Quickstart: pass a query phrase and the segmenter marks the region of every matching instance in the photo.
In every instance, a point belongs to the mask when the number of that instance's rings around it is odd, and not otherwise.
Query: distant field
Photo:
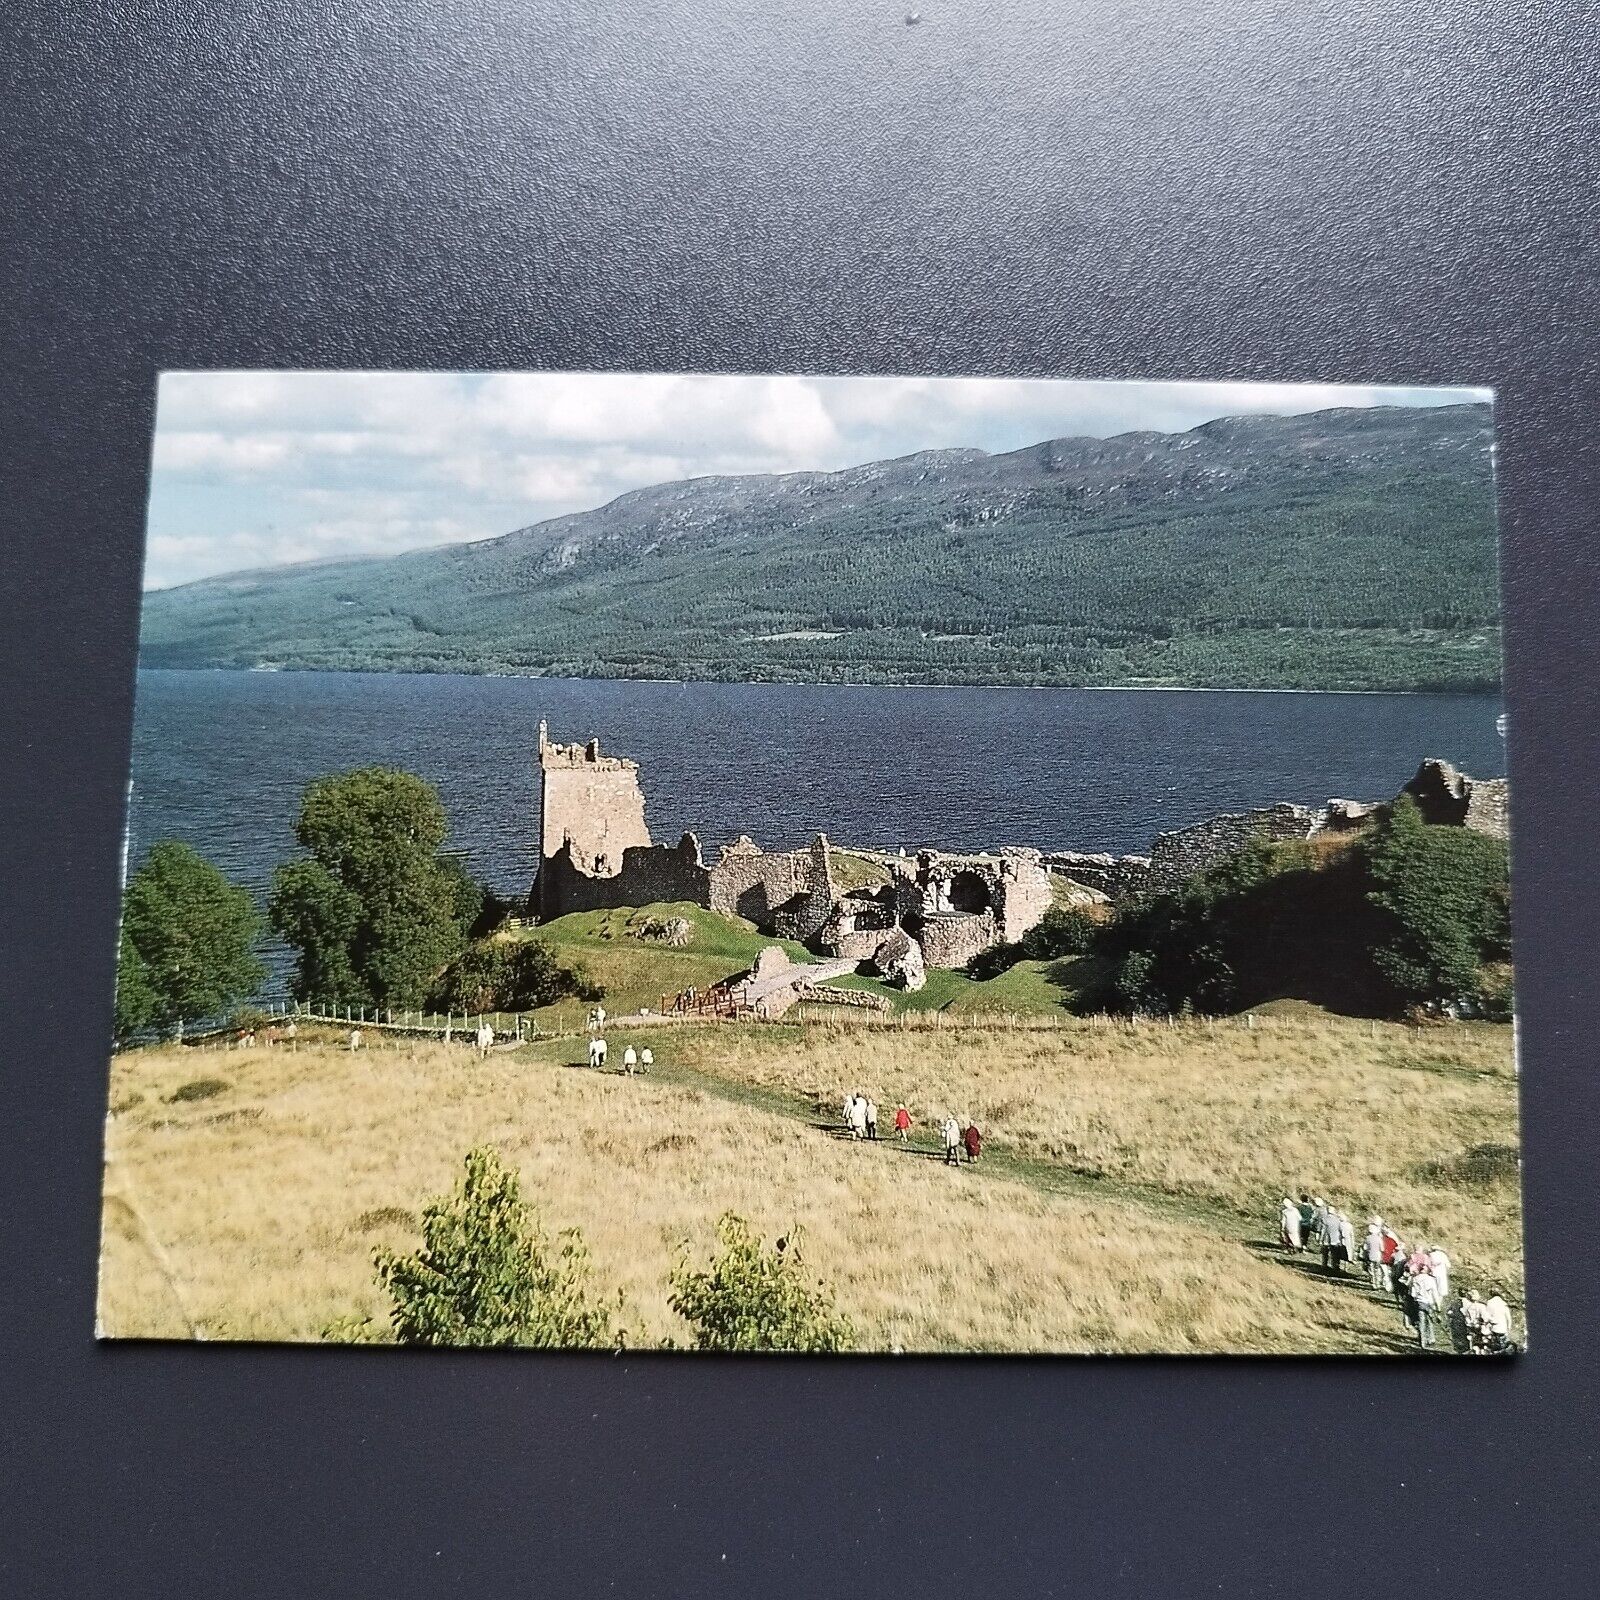
[[[1463,1284],[1502,1275],[1520,1307],[1520,1209],[1513,1161],[1468,1153],[1517,1143],[1509,1028],[1462,1026],[1423,1031],[1301,1014],[1238,1024],[976,1026],[952,1017],[907,1016],[900,1025],[660,1026],[635,1033],[659,1058],[649,1079],[588,1072],[578,1036],[476,1059],[464,1048],[399,1041],[352,1054],[330,1039],[295,1051],[210,1052],[169,1047],[126,1053],[113,1061],[101,1321],[108,1335],[313,1339],[337,1316],[383,1312],[369,1262],[373,1246],[413,1243],[424,1202],[452,1186],[467,1147],[489,1142],[519,1168],[548,1229],[580,1228],[603,1286],[623,1292],[632,1343],[686,1336],[665,1302],[665,1280],[680,1246],[708,1254],[716,1216],[731,1207],[771,1238],[801,1224],[808,1267],[829,1282],[869,1348],[1087,1351],[1400,1351],[1408,1348],[1395,1310],[1354,1283],[1330,1283],[1273,1248],[1273,1207],[1285,1189],[1308,1187],[1342,1202],[1359,1223],[1375,1204],[1410,1237],[1438,1235],[1453,1252]],[[913,1148],[855,1146],[837,1136],[838,1098],[859,1084],[888,1111],[903,1096],[917,1121]],[[988,1137],[983,1163],[951,1172],[932,1153],[929,1126],[945,1110],[976,1117]],[[223,1086],[199,1098],[174,1098],[181,1086],[208,1078]]]

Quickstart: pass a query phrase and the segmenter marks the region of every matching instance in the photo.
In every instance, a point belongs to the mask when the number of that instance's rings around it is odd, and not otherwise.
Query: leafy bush
[[[850,1349],[856,1336],[848,1319],[835,1311],[829,1291],[805,1283],[797,1240],[780,1239],[769,1251],[742,1219],[729,1212],[718,1221],[717,1234],[721,1249],[706,1271],[696,1271],[682,1259],[672,1274],[669,1305],[693,1327],[697,1350],[830,1352]]]
[[[1020,940],[1022,956],[1033,960],[1051,960],[1084,954],[1094,946],[1101,925],[1082,909],[1071,907],[1053,907]]]
[[[1513,973],[1509,963],[1496,962],[1486,964],[1479,969],[1476,987],[1471,997],[1476,1014],[1485,1020],[1501,1022],[1513,1021],[1514,1006]]]
[[[169,1098],[169,1103],[180,1103],[200,1101],[210,1098],[227,1091],[231,1085],[222,1080],[208,1078],[188,1082],[178,1087]]]
[[[1427,825],[1412,798],[1403,795],[1369,841],[1365,854],[1369,902],[1379,916],[1371,959],[1401,1005],[1472,996],[1478,991],[1482,964],[1502,960],[1509,954],[1509,863],[1505,843],[1465,828]]]
[[[1023,944],[1019,941],[998,943],[976,953],[969,960],[964,970],[966,975],[976,980],[983,981],[999,976],[1017,964],[1024,956]]]
[[[435,987],[430,1003],[437,1009],[482,1012],[532,1010],[570,995],[585,999],[597,997],[587,992],[596,986],[584,971],[559,965],[549,944],[539,939],[486,939],[475,942],[450,964]]]
[[[466,1156],[464,1179],[455,1194],[431,1201],[423,1211],[423,1248],[408,1256],[380,1248],[374,1256],[378,1277],[391,1296],[390,1322],[398,1342],[427,1345],[573,1347],[607,1347],[614,1343],[612,1311],[591,1298],[587,1252],[577,1232],[562,1233],[553,1246],[522,1199],[517,1177],[489,1148],[476,1148]]]

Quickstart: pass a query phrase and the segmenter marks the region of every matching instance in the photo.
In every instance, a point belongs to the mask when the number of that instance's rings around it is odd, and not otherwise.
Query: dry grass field
[[[126,1053],[113,1061],[101,1298],[101,1327],[108,1336],[316,1339],[336,1317],[384,1314],[370,1259],[374,1245],[411,1246],[423,1204],[455,1184],[467,1148],[490,1143],[518,1170],[547,1230],[580,1229],[602,1290],[621,1294],[630,1344],[687,1338],[666,1302],[667,1275],[684,1244],[704,1260],[718,1214],[734,1209],[770,1239],[800,1224],[807,1268],[831,1286],[866,1348],[1077,1351],[1392,1352],[1408,1348],[1393,1307],[1348,1281],[1333,1284],[1272,1247],[1272,1206],[1287,1187],[1307,1186],[1343,1203],[1359,1223],[1374,1203],[1410,1238],[1436,1234],[1454,1254],[1463,1283],[1500,1273],[1520,1305],[1519,1207],[1515,1179],[1458,1161],[1473,1146],[1517,1143],[1508,1028],[1469,1027],[1427,1030],[1283,1015],[1249,1030],[1230,1024],[1134,1028],[1085,1022],[1016,1032],[960,1026],[658,1027],[651,1036],[659,1067],[649,1079],[588,1072],[578,1038],[497,1052],[484,1064],[463,1048],[399,1040],[352,1053],[331,1042],[229,1053],[167,1047]],[[886,1109],[903,1097],[919,1123],[915,1147],[851,1145],[832,1127],[844,1090],[860,1085]],[[951,1171],[930,1153],[929,1120],[946,1109],[976,1117],[988,1138],[982,1163]],[[196,1099],[178,1091],[205,1078],[226,1086]]]

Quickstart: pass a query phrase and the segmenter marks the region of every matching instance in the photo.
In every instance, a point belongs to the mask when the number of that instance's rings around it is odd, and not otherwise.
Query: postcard
[[[159,385],[107,1126],[99,1327],[102,1337],[692,1351],[1496,1355],[1526,1346],[1492,394],[1476,389],[950,378],[584,373],[172,372]]]

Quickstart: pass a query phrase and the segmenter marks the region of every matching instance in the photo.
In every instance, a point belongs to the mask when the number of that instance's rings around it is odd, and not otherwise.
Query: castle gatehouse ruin
[[[847,886],[834,871],[833,848],[823,833],[802,849],[768,853],[743,834],[707,863],[696,835],[686,831],[675,845],[657,844],[649,835],[637,762],[602,754],[597,738],[582,744],[554,744],[540,722],[538,752],[541,786],[541,859],[529,906],[540,921],[579,911],[684,902],[745,919],[765,933],[805,944],[829,958],[869,965],[890,982],[911,990],[923,987],[926,968],[958,969],[995,944],[1017,942],[1057,904],[1118,903],[1174,889],[1185,879],[1256,841],[1305,840],[1358,826],[1385,813],[1393,803],[1331,800],[1321,810],[1287,804],[1216,816],[1157,836],[1147,856],[1010,848],[985,853],[849,851],[856,870]],[[1430,757],[1401,792],[1415,798],[1428,821],[1507,836],[1507,780],[1474,780],[1444,761]],[[870,882],[855,881],[864,865],[877,874]]]

